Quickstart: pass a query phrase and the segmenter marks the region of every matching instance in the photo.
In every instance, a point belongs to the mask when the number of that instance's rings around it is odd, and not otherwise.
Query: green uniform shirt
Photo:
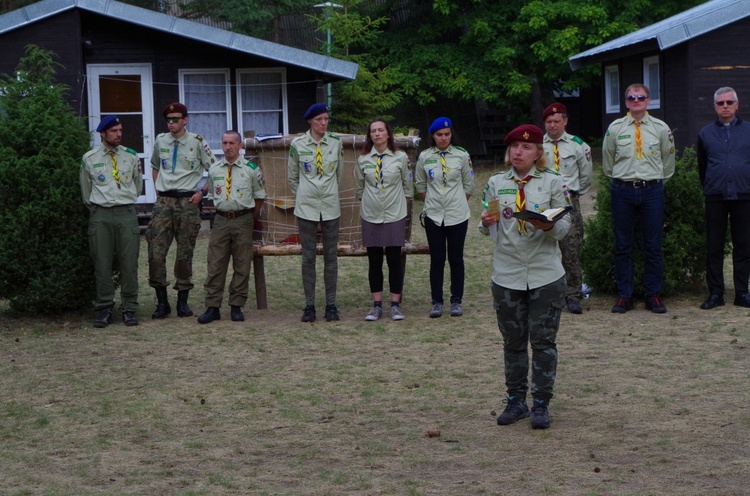
[[[521,291],[538,288],[560,279],[565,273],[560,256],[558,241],[564,238],[571,226],[570,213],[559,219],[549,231],[537,230],[531,223],[526,223],[528,234],[520,234],[518,230],[518,221],[512,215],[516,208],[516,196],[518,188],[516,171],[512,169],[491,176],[481,198],[485,206],[491,201],[499,199],[500,219],[497,224],[497,236],[493,259],[493,270],[492,281],[503,287]],[[562,175],[548,169],[542,172],[533,167],[529,174],[533,177],[525,186],[526,209],[541,212],[547,209],[567,206],[568,202],[564,192]],[[489,234],[489,228],[482,226],[480,221],[479,228],[483,234]]]
[[[114,163],[107,147],[103,144],[84,155],[80,166],[80,184],[83,203],[88,206],[93,205],[104,207],[111,207],[123,205],[131,205],[136,202],[142,187],[142,174],[139,167],[139,161],[135,150],[121,146],[114,149],[120,183],[118,187],[114,172]]]
[[[608,178],[626,181],[645,180],[667,180],[673,175],[675,167],[675,153],[673,136],[667,124],[660,120],[652,117],[647,112],[640,127],[643,154],[643,158],[636,158],[636,128],[633,118],[629,114],[614,121],[608,128],[604,137],[602,149],[603,155],[603,172]]]
[[[406,198],[413,198],[413,184],[412,173],[409,167],[407,154],[400,150],[393,152],[387,148],[383,155],[381,167],[382,173],[382,185],[376,173],[376,166],[379,155],[374,146],[368,154],[358,156],[355,171],[355,193],[357,198],[361,200],[360,212],[361,218],[369,222],[377,224],[394,222],[405,218],[407,214]]]
[[[438,226],[443,225],[448,226],[460,224],[470,218],[470,210],[466,196],[472,194],[474,189],[474,174],[468,152],[462,148],[451,145],[445,150],[445,160],[447,169],[444,182],[444,175],[441,162],[440,150],[434,146],[422,152],[417,161],[415,172],[415,189],[418,194],[426,193],[424,209],[425,214]]]
[[[312,138],[309,129],[305,134],[296,138],[291,142],[288,163],[288,179],[290,188],[295,197],[295,216],[309,221],[332,220],[340,217],[339,188],[343,173],[343,148],[339,137],[327,132],[320,141],[323,167],[322,175],[319,173],[316,164],[316,150],[318,143]]]
[[[565,131],[557,141],[559,160],[560,173],[568,190],[576,192],[582,195],[588,192],[592,184],[593,176],[593,167],[590,148],[583,140]],[[556,171],[553,149],[553,140],[545,133],[543,146],[548,159],[548,167]]]
[[[155,184],[155,189],[160,192],[167,191],[187,192],[195,191],[202,178],[204,170],[208,171],[211,165],[216,163],[216,159],[206,141],[200,136],[186,131],[177,141],[177,155],[174,154],[174,144],[175,140],[170,133],[163,133],[158,135],[155,141],[151,161],[152,168],[159,171]]]
[[[218,211],[227,212],[254,208],[256,199],[262,199],[266,198],[261,171],[257,165],[240,157],[233,164],[229,164],[223,159],[209,168],[208,185],[208,190],[213,199],[215,207]],[[231,181],[231,187],[227,190],[227,180],[229,166],[232,170]]]

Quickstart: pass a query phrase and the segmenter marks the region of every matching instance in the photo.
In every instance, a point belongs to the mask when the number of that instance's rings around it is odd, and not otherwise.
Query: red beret
[[[558,103],[553,103],[546,108],[543,112],[542,117],[542,121],[546,120],[546,118],[553,114],[558,113],[567,113],[567,109],[564,104]]]
[[[187,116],[188,110],[186,106],[181,103],[177,102],[173,102],[165,107],[163,111],[163,116],[165,117],[171,113],[181,113],[183,117]]]
[[[526,124],[517,127],[507,134],[504,140],[504,145],[510,145],[515,142],[543,143],[543,133],[540,128],[534,125]]]

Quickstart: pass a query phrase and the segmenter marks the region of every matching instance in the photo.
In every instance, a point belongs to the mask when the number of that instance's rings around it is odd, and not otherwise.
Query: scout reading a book
[[[507,147],[505,162],[508,170],[491,176],[483,194],[484,210],[481,215],[480,232],[487,234],[496,229],[491,288],[499,329],[502,336],[505,368],[506,408],[497,418],[498,425],[508,425],[529,417],[532,429],[545,429],[551,426],[548,407],[553,394],[557,362],[556,336],[565,299],[566,284],[558,244],[570,228],[569,206],[560,174],[546,168],[547,159],[542,147],[543,133],[537,126],[522,125],[507,134],[505,141]],[[527,395],[530,391],[533,402],[527,405]],[[529,364],[529,344],[531,348],[531,368]],[[527,382],[531,373],[531,388]],[[516,216],[525,212],[525,218]]]

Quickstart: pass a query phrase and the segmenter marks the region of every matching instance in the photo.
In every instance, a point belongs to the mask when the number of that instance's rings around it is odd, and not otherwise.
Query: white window
[[[274,134],[288,134],[287,111],[286,72],[284,68],[265,68],[263,69],[241,69],[237,71],[237,93],[239,124],[239,131],[243,134],[248,131],[254,131],[255,135]]]
[[[649,88],[650,102],[648,109],[656,109],[660,108],[660,89],[659,66],[659,55],[643,58],[643,77],[644,85]]]
[[[194,70],[179,70],[180,90],[180,101],[187,106],[189,114],[188,130],[202,136],[208,143],[212,150],[220,159],[223,155],[221,145],[222,135],[227,129],[231,129],[231,116],[229,110],[231,106],[231,97],[229,87],[229,69],[218,69]]]
[[[620,102],[621,98],[619,80],[619,70],[617,65],[604,67],[605,99],[605,105],[606,113],[611,114],[613,113],[620,114]]]

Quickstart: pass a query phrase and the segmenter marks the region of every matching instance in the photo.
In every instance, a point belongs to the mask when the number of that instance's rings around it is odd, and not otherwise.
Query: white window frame
[[[643,81],[645,86],[649,88],[650,100],[648,109],[656,109],[660,108],[660,64],[659,55],[648,57],[643,57]],[[651,80],[652,69],[655,65],[656,71],[656,81]]]
[[[243,105],[241,87],[242,75],[252,73],[277,73],[281,75],[281,103],[282,135],[289,135],[288,118],[287,82],[286,75],[286,68],[282,67],[269,67],[267,68],[249,68],[237,69],[236,74],[237,117],[238,123],[238,130],[243,135],[247,130],[243,129],[243,110],[245,110]],[[280,109],[252,109],[252,111],[277,111]]]
[[[224,76],[225,94],[225,106],[224,111],[226,118],[226,124],[223,130],[232,129],[230,68],[211,68],[207,69],[178,69],[179,87],[179,101],[185,104],[188,108],[188,117],[202,113],[193,109],[187,99],[185,89],[186,85],[185,80],[185,76],[200,74],[220,74]],[[217,136],[204,136],[208,141],[213,153],[219,158],[223,158],[223,153],[221,145],[222,135]],[[191,129],[189,121],[187,127],[192,133],[201,130]],[[221,110],[217,108],[217,113]]]
[[[621,95],[619,79],[619,67],[616,65],[604,66],[605,105],[605,110],[607,114],[618,114],[621,112],[620,105]],[[612,80],[613,74],[618,86],[616,88],[612,88]]]

